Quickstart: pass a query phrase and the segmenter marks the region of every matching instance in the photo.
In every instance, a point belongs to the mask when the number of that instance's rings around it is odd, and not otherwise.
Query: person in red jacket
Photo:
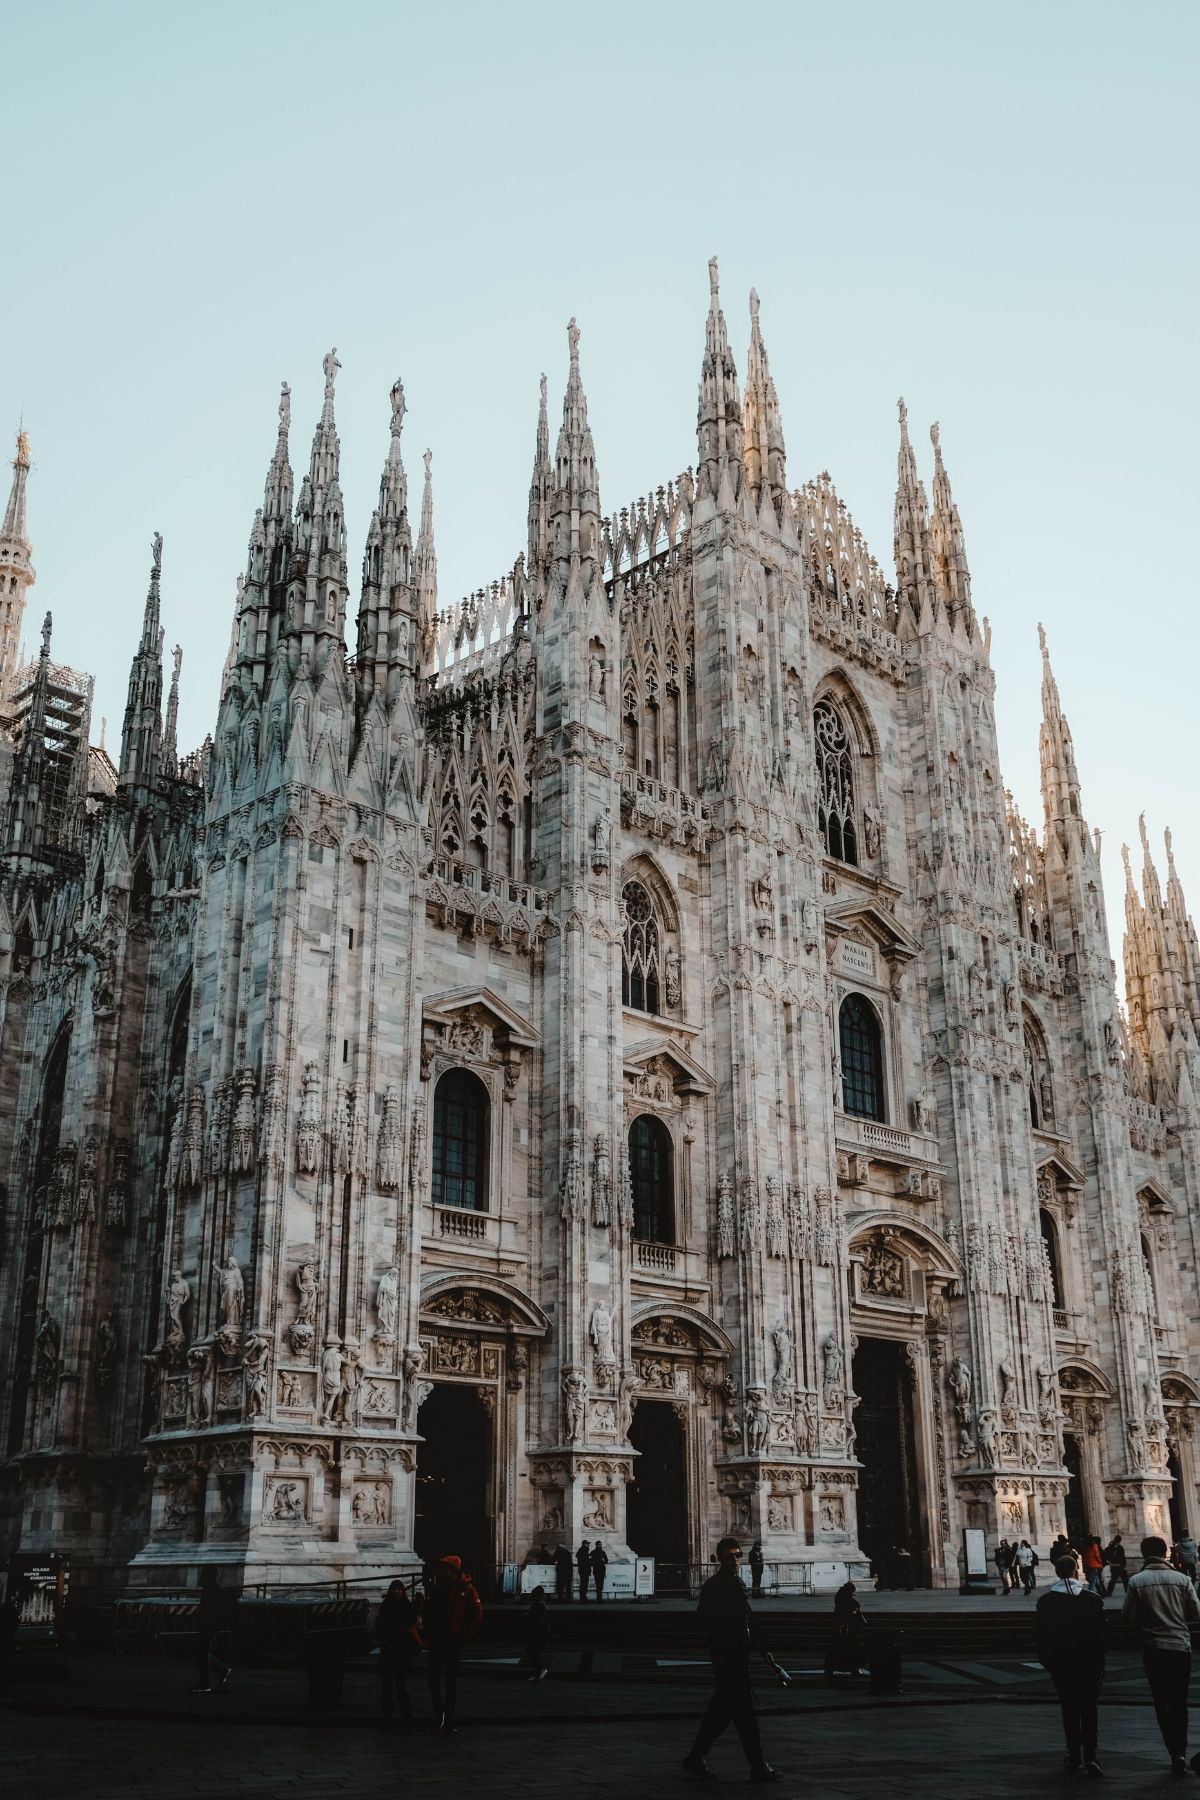
[[[1102,1573],[1104,1565],[1104,1559],[1099,1538],[1091,1537],[1082,1552],[1082,1563],[1085,1579],[1090,1590],[1097,1594],[1102,1594]]]
[[[464,1645],[479,1631],[483,1615],[482,1603],[470,1577],[463,1572],[460,1557],[452,1555],[444,1558],[438,1566],[435,1583],[425,1603],[422,1622],[422,1632],[428,1653],[428,1680],[437,1728],[447,1732],[454,1732],[459,1669]]]

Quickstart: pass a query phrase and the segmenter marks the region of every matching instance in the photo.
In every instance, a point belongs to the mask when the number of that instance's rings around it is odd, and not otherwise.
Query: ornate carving
[[[319,1167],[321,1140],[321,1073],[315,1061],[305,1065],[296,1140],[296,1159],[298,1173],[315,1173]]]

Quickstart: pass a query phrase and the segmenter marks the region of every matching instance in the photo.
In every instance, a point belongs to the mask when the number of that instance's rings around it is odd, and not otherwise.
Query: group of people
[[[601,1540],[597,1539],[589,1548],[588,1540],[583,1540],[573,1558],[568,1545],[559,1545],[553,1556],[556,1582],[555,1599],[560,1602],[571,1601],[573,1586],[573,1567],[578,1577],[578,1597],[580,1601],[587,1600],[589,1580],[594,1587],[596,1601],[602,1601],[609,1558]]]
[[[1098,1756],[1098,1701],[1105,1670],[1103,1598],[1098,1586],[1087,1580],[1078,1553],[1068,1547],[1055,1561],[1057,1581],[1038,1599],[1036,1617],[1038,1655],[1053,1680],[1062,1711],[1068,1772],[1099,1776],[1103,1773]],[[1194,1577],[1172,1565],[1164,1539],[1149,1536],[1141,1542],[1142,1568],[1126,1581],[1121,1620],[1140,1631],[1143,1664],[1173,1776],[1187,1776],[1187,1701],[1191,1670],[1191,1626],[1200,1623],[1200,1609]],[[1200,1775],[1200,1752],[1191,1761],[1193,1771]]]
[[[483,1616],[482,1603],[469,1573],[463,1570],[461,1558],[449,1554],[438,1563],[428,1594],[416,1589],[411,1595],[402,1580],[392,1582],[376,1614],[374,1634],[378,1646],[381,1683],[381,1710],[384,1727],[392,1725],[398,1705],[402,1721],[411,1723],[413,1715],[407,1682],[414,1660],[423,1649],[427,1655],[427,1678],[435,1725],[443,1732],[454,1733],[460,1665],[465,1645],[479,1632]]]
[[[1003,1591],[1009,1594],[1019,1591],[1026,1597],[1036,1588],[1036,1570],[1040,1559],[1026,1538],[1012,1544],[1006,1539],[1000,1539],[995,1554],[996,1568],[1001,1580]]]

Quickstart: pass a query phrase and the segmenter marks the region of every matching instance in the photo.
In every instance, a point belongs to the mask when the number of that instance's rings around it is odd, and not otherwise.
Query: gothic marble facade
[[[686,1501],[681,1554],[702,1563],[720,1530],[751,1532],[794,1581],[834,1582],[900,1528],[926,1579],[956,1583],[963,1526],[1047,1543],[1072,1507],[1099,1534],[1197,1522],[1200,953],[1172,864],[1164,897],[1148,846],[1142,888],[1126,891],[1126,1014],[1117,1003],[1099,864],[1054,677],[1045,659],[1041,830],[1015,814],[998,766],[988,625],[975,614],[959,516],[934,427],[930,505],[901,408],[893,586],[869,552],[827,474],[789,489],[779,407],[754,299],[742,392],[712,266],[694,471],[604,516],[573,321],[562,427],[552,456],[543,381],[525,549],[506,577],[439,614],[429,455],[414,536],[401,448],[405,393],[393,388],[387,457],[365,547],[354,657],[344,647],[350,591],[331,352],[309,465],[295,491],[288,392],[249,549],[211,742],[184,760],[174,746],[179,657],[163,715],[162,545],[157,541],[116,773],[52,831],[39,804],[45,743],[35,706],[0,758],[0,1106],[3,1513],[9,1543],[144,1572],[211,1561],[307,1574],[382,1572],[416,1555],[418,1471],[440,1388],[471,1394],[486,1470],[486,1555],[519,1563],[536,1544],[601,1536],[616,1566],[629,1557],[637,1464],[669,1445]],[[18,616],[33,577],[21,454],[0,542],[0,595]],[[883,1517],[899,1472],[907,1512]]]

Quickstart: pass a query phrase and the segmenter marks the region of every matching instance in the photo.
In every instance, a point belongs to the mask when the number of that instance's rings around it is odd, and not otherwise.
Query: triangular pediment
[[[487,1015],[494,1031],[516,1046],[522,1048],[535,1048],[542,1041],[531,1021],[487,987],[480,986],[458,989],[426,998],[422,1005],[422,1019],[429,1024],[447,1024],[469,1010],[478,1010]]]
[[[1039,1178],[1048,1171],[1056,1187],[1082,1190],[1085,1184],[1083,1171],[1063,1154],[1057,1152],[1038,1163],[1036,1172]]]
[[[659,1068],[664,1069],[676,1090],[687,1093],[708,1094],[716,1091],[716,1082],[704,1068],[678,1044],[669,1039],[650,1038],[626,1047],[623,1057],[624,1072],[628,1075],[636,1076],[647,1072],[651,1064],[657,1064]]]
[[[838,937],[859,937],[870,944],[886,958],[908,961],[922,954],[921,943],[903,927],[892,911],[876,898],[848,899],[825,910],[826,930]]]

